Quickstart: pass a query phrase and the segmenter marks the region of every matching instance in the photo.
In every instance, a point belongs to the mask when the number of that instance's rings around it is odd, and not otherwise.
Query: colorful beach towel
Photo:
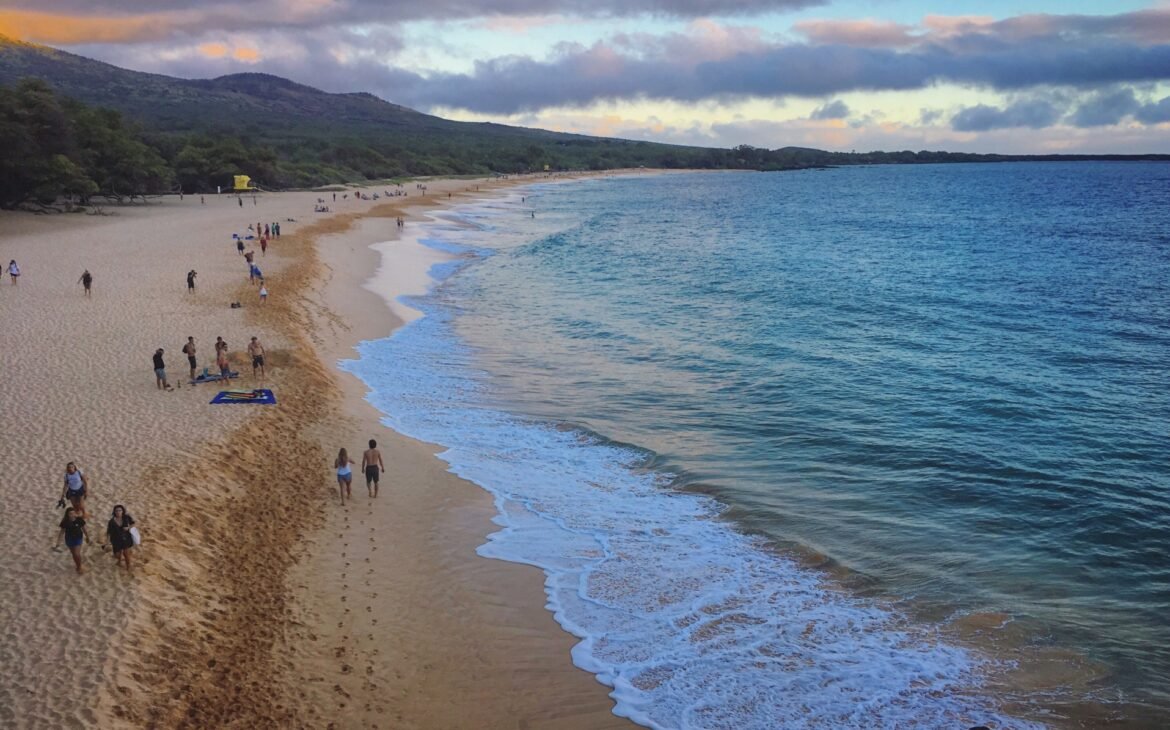
[[[212,404],[225,404],[232,403],[255,404],[275,404],[276,400],[271,390],[267,389],[255,389],[251,390],[229,390],[220,392],[209,402]]]
[[[212,382],[239,377],[239,373],[235,371],[230,371],[226,377],[218,373],[212,373],[202,374],[188,382],[192,385],[202,383]]]

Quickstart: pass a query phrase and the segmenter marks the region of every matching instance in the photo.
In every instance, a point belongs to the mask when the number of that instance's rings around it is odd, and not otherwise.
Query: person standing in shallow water
[[[377,448],[376,440],[370,438],[369,443],[369,449],[364,452],[362,460],[362,468],[366,478],[368,492],[370,497],[378,497],[378,492],[380,473],[384,472],[384,467],[382,456]]]
[[[66,509],[64,516],[59,525],[59,532],[54,549],[58,549],[63,539],[71,554],[77,574],[85,572],[82,566],[81,549],[83,542],[90,542],[85,519],[78,514],[71,506]]]

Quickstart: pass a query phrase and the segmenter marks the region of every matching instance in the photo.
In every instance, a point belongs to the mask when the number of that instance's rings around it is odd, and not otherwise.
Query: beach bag
[[[136,547],[141,544],[141,538],[139,530],[136,526],[131,526],[129,530],[130,535],[134,546]]]

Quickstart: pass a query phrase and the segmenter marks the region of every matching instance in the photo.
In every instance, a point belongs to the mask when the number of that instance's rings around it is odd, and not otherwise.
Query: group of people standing
[[[71,461],[66,465],[61,496],[58,502],[58,508],[64,508],[64,514],[58,525],[58,534],[53,548],[57,551],[63,541],[69,551],[77,573],[84,573],[81,549],[84,543],[92,543],[87,526],[88,512],[85,502],[90,495],[89,481],[82,471]],[[103,549],[109,544],[116,562],[123,565],[130,572],[133,550],[140,542],[140,537],[134,520],[122,504],[113,507],[105,532],[105,540],[101,542]]]
[[[252,336],[247,351],[252,363],[253,376],[266,377],[265,348],[256,336]],[[231,370],[228,343],[218,336],[215,343],[215,363],[221,379],[225,380],[234,376]],[[158,348],[153,357],[153,365],[156,378],[156,385],[159,389],[174,390],[167,378],[164,356],[165,348]],[[186,356],[189,367],[189,378],[193,381],[199,377],[198,369],[197,348],[194,336],[189,336],[181,351]]]

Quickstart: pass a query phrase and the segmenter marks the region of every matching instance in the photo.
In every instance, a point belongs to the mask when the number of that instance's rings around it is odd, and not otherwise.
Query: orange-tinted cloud
[[[222,58],[228,54],[229,50],[225,44],[221,43],[205,43],[197,47],[198,52],[204,56],[215,59]]]
[[[49,44],[112,43],[163,39],[171,32],[172,24],[161,16],[144,15],[115,17],[71,16],[38,12],[0,10],[0,33],[22,40]]]
[[[257,49],[248,47],[236,47],[232,54],[233,58],[237,60],[252,63],[257,62],[260,58],[260,54]]]

